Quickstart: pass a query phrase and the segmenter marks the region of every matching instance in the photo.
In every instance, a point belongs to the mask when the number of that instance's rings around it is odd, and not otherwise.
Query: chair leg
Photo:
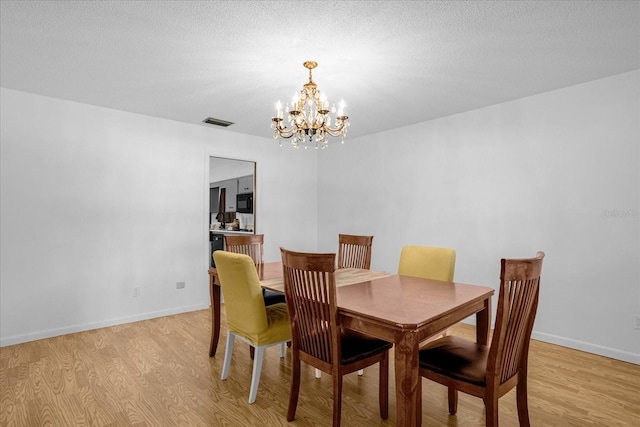
[[[517,393],[517,404],[519,423],[521,427],[530,427],[530,423],[528,409],[527,386],[527,380],[526,375],[519,375],[516,391]]]
[[[453,387],[448,387],[448,399],[449,413],[454,416],[457,412],[458,398],[458,390]]]
[[[342,380],[343,378],[338,371],[333,374],[333,427],[340,427],[341,421],[341,404]]]
[[[249,403],[251,404],[255,402],[260,378],[263,359],[265,348],[264,346],[257,346],[256,349],[253,364],[253,368],[252,377],[249,396]]]
[[[315,368],[315,378],[321,378],[321,371],[319,369]]]
[[[290,395],[288,408],[287,415],[287,421],[292,421],[295,419],[295,415],[297,407],[300,385],[300,361],[298,353],[294,350],[293,354],[293,358],[291,372],[292,377]]]
[[[234,345],[235,334],[228,332],[227,335],[226,346],[221,377],[222,380],[225,380],[228,376],[230,368],[231,359]]]
[[[281,342],[279,345],[280,351],[280,358],[284,358],[285,356],[285,342]]]
[[[493,396],[487,396],[485,400],[486,423],[486,427],[498,427],[498,399],[495,395]]]
[[[379,363],[379,398],[380,414],[381,418],[385,420],[388,419],[388,389],[389,365],[388,352],[386,352],[384,357]]]

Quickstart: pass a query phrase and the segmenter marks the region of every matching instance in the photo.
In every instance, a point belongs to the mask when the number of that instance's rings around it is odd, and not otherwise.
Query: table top
[[[355,269],[337,269],[336,274],[337,302],[341,313],[352,313],[386,323],[398,326],[418,328],[425,324],[445,317],[459,310],[465,305],[473,305],[494,295],[494,289],[490,287],[403,276],[385,272]],[[282,262],[264,263],[264,273],[261,285],[265,288],[283,292]]]
[[[372,280],[387,277],[391,275],[390,273],[352,268],[346,268],[335,270],[336,280],[336,287],[338,288]],[[282,265],[279,261],[275,263],[267,263],[264,267],[263,280],[261,280],[261,287],[280,292],[284,292],[284,284],[282,276]]]
[[[366,316],[374,319],[405,328],[420,328],[425,325],[459,312],[464,306],[471,306],[491,297],[494,293],[494,289],[489,287],[448,282],[405,276],[392,275],[387,277],[343,287],[337,290],[338,307],[344,312],[357,314],[361,317]]]

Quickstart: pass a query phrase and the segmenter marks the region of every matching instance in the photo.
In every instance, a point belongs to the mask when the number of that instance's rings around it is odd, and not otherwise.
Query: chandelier
[[[313,61],[307,61],[302,65],[309,70],[309,82],[305,84],[300,93],[295,95],[291,102],[286,104],[284,113],[286,113],[289,127],[284,124],[282,105],[279,100],[276,106],[276,117],[272,118],[271,126],[274,131],[273,135],[274,139],[280,139],[281,146],[282,140],[292,138],[292,145],[296,148],[302,147],[327,148],[329,141],[329,137],[341,137],[343,144],[349,123],[349,119],[344,113],[344,101],[340,102],[338,110],[333,103],[330,111],[329,102],[324,94],[320,93],[312,79],[312,71],[318,64]],[[335,115],[335,124],[333,127],[331,114]]]

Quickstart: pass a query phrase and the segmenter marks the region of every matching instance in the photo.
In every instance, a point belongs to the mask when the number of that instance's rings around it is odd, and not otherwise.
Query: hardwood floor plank
[[[302,366],[300,399],[295,422],[288,423],[285,417],[289,393],[291,356],[289,349],[285,358],[280,360],[277,347],[267,349],[257,399],[253,406],[247,403],[252,364],[246,344],[236,341],[229,379],[220,380],[226,333],[223,313],[220,348],[216,357],[208,358],[211,319],[209,309],[194,312],[143,321],[0,348],[0,426],[190,426],[295,426],[327,426],[331,424],[332,398],[331,379],[327,374],[316,380],[312,367]],[[530,417],[533,426],[621,426],[636,426],[640,416],[640,366],[532,340],[530,357],[529,390]],[[378,369],[370,367],[361,378],[355,374],[346,376],[343,388],[343,427],[395,426],[395,384],[390,380],[389,420],[380,420],[377,402]],[[484,426],[484,407],[480,399],[460,394],[457,416],[448,416],[446,388],[423,379],[423,426]],[[499,415],[502,427],[518,425],[514,389],[499,401]],[[471,339],[475,338],[475,329],[468,325],[456,325],[451,333]],[[393,376],[393,362],[389,369]]]

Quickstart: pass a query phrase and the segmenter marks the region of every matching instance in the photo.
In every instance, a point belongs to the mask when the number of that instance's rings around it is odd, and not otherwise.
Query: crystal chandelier
[[[282,105],[278,100],[276,107],[276,117],[272,118],[271,126],[274,131],[273,137],[280,140],[280,146],[283,139],[293,138],[292,143],[294,148],[303,147],[327,148],[329,141],[329,136],[342,138],[342,144],[349,125],[349,119],[344,113],[344,101],[340,102],[338,110],[334,103],[329,111],[329,102],[324,94],[320,93],[312,79],[312,71],[318,64],[313,61],[307,61],[302,65],[309,70],[309,82],[305,84],[302,90],[286,106],[284,112],[287,116],[289,127],[284,124]],[[332,123],[331,113],[335,115],[335,126],[331,127]]]

